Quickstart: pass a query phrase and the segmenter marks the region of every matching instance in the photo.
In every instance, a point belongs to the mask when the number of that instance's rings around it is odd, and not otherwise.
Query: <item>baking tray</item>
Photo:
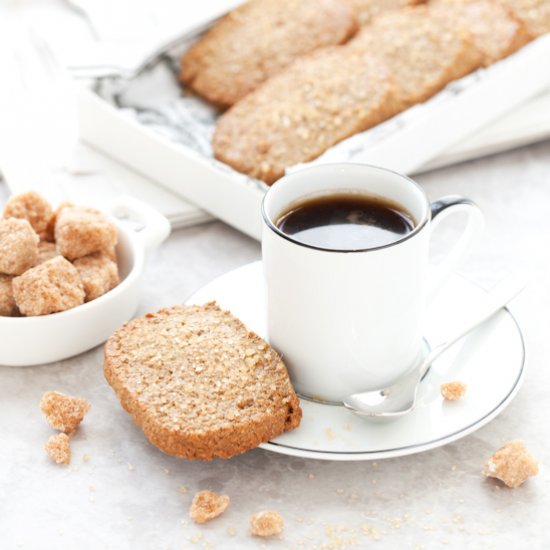
[[[179,44],[160,55],[138,75],[130,79],[112,77],[99,80],[92,89],[81,88],[78,95],[79,128],[83,140],[155,181],[250,236],[260,239],[261,228],[259,204],[267,188],[263,182],[239,173],[213,158],[210,141],[218,113],[212,106],[191,94],[183,93],[177,79],[180,57],[214,21],[210,21],[183,34]],[[417,173],[538,140],[550,135],[550,73],[546,64],[550,56],[550,34],[532,42],[510,57],[449,84],[445,89],[423,104],[417,105],[368,131],[357,134],[334,146],[310,164],[329,162],[362,162],[384,166],[409,174]],[[521,110],[529,114],[526,122]],[[305,165],[288,168],[293,171]]]

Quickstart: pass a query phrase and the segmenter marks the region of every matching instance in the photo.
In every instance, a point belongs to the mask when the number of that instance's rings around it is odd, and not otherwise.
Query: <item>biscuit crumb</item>
[[[530,477],[538,474],[538,461],[530,454],[521,440],[513,440],[505,444],[490,458],[485,463],[483,467],[483,473],[488,477],[493,477],[498,479],[509,487],[514,488],[518,487]]]
[[[71,434],[75,432],[90,407],[89,403],[81,398],[68,396],[58,392],[50,391],[44,394],[40,402],[40,407],[52,428],[59,430],[67,434]]]
[[[182,485],[178,487],[178,492],[179,492],[183,494],[187,494],[189,491],[188,487],[184,485]]]
[[[264,537],[269,537],[278,535],[283,531],[284,525],[283,519],[278,512],[270,511],[263,511],[252,516],[250,520],[250,531],[253,536]]]
[[[60,433],[51,436],[46,443],[44,447],[49,456],[55,463],[68,465],[70,462],[70,440],[66,433]]]
[[[90,458],[88,454],[86,453],[84,453],[82,458],[83,462],[88,462]]]
[[[211,491],[206,490],[195,493],[189,512],[191,519],[196,523],[200,524],[205,523],[224,513],[230,503],[230,498],[226,495],[219,495]]]
[[[468,386],[462,382],[458,381],[451,381],[453,382],[444,383],[440,385],[440,389],[441,393],[445,400],[451,401],[455,401],[461,399],[464,395]]]

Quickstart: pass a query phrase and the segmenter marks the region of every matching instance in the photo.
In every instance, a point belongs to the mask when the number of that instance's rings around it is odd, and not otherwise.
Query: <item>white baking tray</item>
[[[182,94],[177,79],[180,55],[208,27],[209,23],[182,36],[181,45],[161,56],[144,72],[131,80],[118,78],[102,79],[93,90],[82,88],[79,93],[78,104],[80,133],[83,140],[147,176],[220,219],[255,238],[260,238],[260,202],[267,188],[264,183],[239,173],[212,158],[210,138],[218,114],[213,108],[195,97]],[[371,130],[356,135],[336,145],[310,164],[339,161],[362,162],[386,166],[405,173],[412,174],[521,145],[550,136],[550,73],[547,62],[550,57],[550,34],[532,42],[510,57],[486,69],[481,69],[452,84],[424,104],[413,107]]]

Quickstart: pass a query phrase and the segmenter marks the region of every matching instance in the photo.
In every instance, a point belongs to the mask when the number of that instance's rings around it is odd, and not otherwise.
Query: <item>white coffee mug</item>
[[[263,224],[262,253],[267,289],[269,342],[283,357],[296,391],[304,397],[340,403],[348,394],[387,386],[415,364],[422,350],[423,319],[429,291],[442,284],[482,231],[484,219],[479,208],[467,199],[454,196],[444,198],[431,204],[422,188],[407,176],[374,166],[344,163],[316,166],[295,172],[281,179],[266,193],[262,207]],[[402,206],[414,219],[414,229],[391,244],[363,250],[334,250],[306,245],[277,228],[277,219],[293,204],[309,198],[343,192],[361,193],[391,201]],[[434,225],[453,212],[466,212],[468,216],[464,231],[444,261],[433,270],[437,275],[428,281],[429,242]]]

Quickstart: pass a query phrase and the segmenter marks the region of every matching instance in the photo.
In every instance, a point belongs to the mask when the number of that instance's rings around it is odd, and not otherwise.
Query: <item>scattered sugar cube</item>
[[[5,218],[13,218],[26,219],[30,224],[36,233],[41,236],[45,234],[52,215],[52,208],[46,199],[34,191],[29,191],[9,198],[5,205],[3,216]]]
[[[43,315],[67,310],[82,304],[85,296],[83,285],[77,270],[70,262],[60,256],[58,256],[39,265],[14,278],[12,283],[15,300],[18,307],[22,314],[30,316]]]
[[[195,493],[189,512],[191,519],[196,523],[202,524],[211,520],[225,512],[230,503],[230,498],[226,495],[219,495],[216,493],[206,490]]]
[[[13,276],[8,275],[0,274],[0,316],[12,316],[17,315],[18,311],[13,294],[12,286],[12,282]]]
[[[59,430],[68,434],[74,433],[90,408],[90,404],[86,400],[76,397],[69,396],[55,391],[49,391],[44,394],[40,402],[40,407],[52,428]]]
[[[15,275],[19,275],[36,264],[38,256],[38,249],[39,237],[26,219],[9,218],[0,220],[0,273]]]
[[[38,256],[37,265],[41,264],[57,256],[61,256],[57,250],[55,243],[46,241],[41,241],[38,245]]]
[[[458,381],[451,381],[453,382],[445,383],[441,384],[440,389],[442,396],[447,400],[451,401],[455,401],[461,399],[464,395],[468,386],[462,382]]]
[[[90,301],[99,297],[118,285],[119,279],[117,264],[106,255],[101,253],[95,253],[75,260],[73,264],[78,271],[83,282],[85,294],[85,301]]]
[[[70,441],[68,436],[64,433],[59,433],[50,437],[45,445],[45,450],[53,461],[58,464],[64,464],[68,465],[70,462],[71,453],[70,448]]]
[[[283,531],[284,525],[283,519],[278,512],[270,511],[262,511],[252,516],[250,520],[250,530],[252,535],[260,537],[269,537],[278,535]]]
[[[513,440],[504,445],[490,458],[485,463],[483,467],[483,472],[486,476],[496,478],[505,483],[508,487],[515,488],[519,486],[530,477],[538,474],[538,462],[527,450],[522,440]]]
[[[117,242],[117,233],[116,228],[109,218],[97,209],[80,206],[67,206],[58,213],[55,225],[55,239],[60,254],[67,258],[72,260],[98,252],[110,253]]]

